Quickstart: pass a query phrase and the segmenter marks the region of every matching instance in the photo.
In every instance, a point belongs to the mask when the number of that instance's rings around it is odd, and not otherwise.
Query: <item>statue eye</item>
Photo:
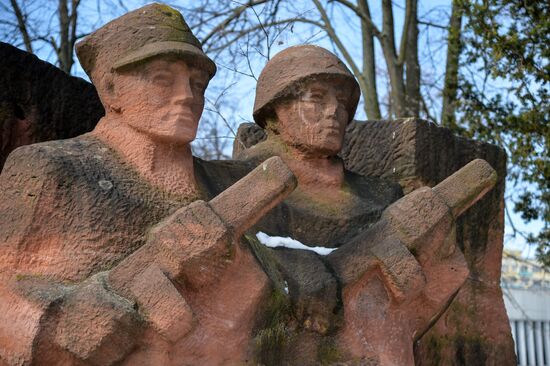
[[[344,105],[347,104],[347,98],[343,96],[339,96],[338,95],[337,100],[339,103]]]
[[[152,82],[156,84],[162,86],[168,86],[172,85],[173,81],[173,77],[172,77],[171,73],[164,71],[158,71],[160,72],[155,72],[152,76]]]
[[[304,94],[303,100],[315,102],[319,102],[323,100],[324,96],[321,92],[313,92],[309,93],[308,92],[305,96]]]

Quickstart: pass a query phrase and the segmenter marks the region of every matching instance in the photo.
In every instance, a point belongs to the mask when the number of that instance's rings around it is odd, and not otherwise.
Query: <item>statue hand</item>
[[[134,347],[139,336],[143,330],[143,322],[134,307],[134,303],[116,294],[108,289],[105,282],[106,273],[100,273],[90,278],[77,286],[65,296],[57,316],[57,324],[53,338],[53,342],[79,359],[93,365],[111,365],[124,359]]]

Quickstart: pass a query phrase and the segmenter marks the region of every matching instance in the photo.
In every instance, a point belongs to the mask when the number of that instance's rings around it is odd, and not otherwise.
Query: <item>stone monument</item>
[[[298,187],[285,201],[257,225],[258,229],[277,235],[283,233],[312,246],[340,247],[324,259],[314,255],[296,254],[287,249],[265,250],[276,262],[281,273],[273,278],[283,278],[290,283],[289,291],[299,322],[323,335],[316,339],[297,331],[296,340],[301,349],[315,348],[318,353],[330,341],[336,353],[347,354],[344,359],[367,359],[387,365],[402,365],[414,363],[412,346],[444,310],[464,281],[468,273],[464,258],[456,246],[453,219],[463,211],[459,208],[448,216],[445,205],[438,203],[429,190],[421,188],[386,208],[399,197],[399,190],[388,181],[358,176],[344,169],[344,163],[337,155],[343,147],[345,129],[355,113],[360,89],[351,73],[337,57],[320,47],[306,45],[287,48],[269,61],[259,77],[254,114],[255,122],[266,130],[265,139],[247,149],[235,151],[238,158],[250,161],[259,161],[278,154],[298,178]],[[496,178],[487,166],[486,188],[492,186]],[[429,235],[431,243],[423,242],[422,235]],[[302,362],[316,357],[311,353]]]
[[[204,91],[216,68],[203,52],[179,13],[168,6],[153,4],[126,14],[86,37],[76,48],[79,59],[97,88],[106,113],[92,132],[75,138],[21,147],[10,154],[0,177],[0,229],[2,240],[0,244],[0,361],[10,365],[33,364],[69,365],[154,364],[234,364],[246,359],[256,308],[268,291],[267,278],[248,249],[237,240],[243,232],[294,187],[294,178],[280,159],[268,160],[263,166],[218,195],[226,187],[235,181],[230,173],[239,169],[232,163],[211,164],[192,157],[189,144],[194,138],[204,103]],[[185,237],[186,245],[178,239]]]
[[[352,120],[360,93],[356,83],[341,61],[324,49],[308,46],[287,50],[274,58],[260,79],[255,117],[270,132],[263,148],[242,153],[248,162],[206,162],[193,157],[188,144],[194,139],[204,104],[204,90],[217,67],[204,53],[179,12],[162,4],[152,4],[128,13],[97,30],[76,46],[79,60],[95,85],[106,113],[92,132],[75,138],[20,147],[9,155],[0,177],[0,253],[0,365],[206,365],[262,364],[315,365],[320,364],[413,365],[413,344],[443,312],[469,272],[456,239],[456,220],[494,185],[498,175],[484,160],[474,160],[432,188],[420,187],[401,198],[401,187],[390,181],[351,173],[336,155],[343,147],[345,126]],[[325,257],[309,251],[265,248],[253,236],[259,228],[273,235],[290,235],[308,244],[318,244],[336,249]],[[279,79],[268,77],[270,69],[288,73]]]
[[[75,137],[92,130],[98,121],[104,114],[104,110],[93,85],[80,78],[70,76],[58,68],[46,62],[39,60],[35,55],[28,53],[6,43],[0,42],[0,69],[5,70],[0,76],[0,145],[0,172],[9,153],[19,146],[40,142]]]

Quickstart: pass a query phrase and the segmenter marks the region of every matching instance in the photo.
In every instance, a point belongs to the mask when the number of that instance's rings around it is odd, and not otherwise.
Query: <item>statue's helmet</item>
[[[99,83],[104,75],[144,61],[153,57],[161,55],[173,55],[180,57],[193,65],[206,71],[211,79],[216,71],[216,64],[203,52],[201,44],[191,31],[181,14],[176,10],[166,5],[154,3],[130,12],[108,23],[86,37],[76,45],[76,53],[83,68],[94,83]]]
[[[324,48],[312,45],[300,45],[288,48],[278,53],[268,62],[258,78],[253,115],[255,122],[265,129],[266,120],[273,112],[272,107],[274,103],[284,98],[295,94],[300,90],[299,86],[310,79],[324,79],[332,77],[338,77],[350,81],[351,93],[347,106],[349,122],[354,118],[360,95],[360,88],[354,76],[342,61],[335,55]]]

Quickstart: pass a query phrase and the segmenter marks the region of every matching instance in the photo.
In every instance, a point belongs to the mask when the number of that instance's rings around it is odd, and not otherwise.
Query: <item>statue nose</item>
[[[331,95],[328,95],[326,100],[324,104],[324,113],[326,117],[331,117],[335,116],[338,108],[338,101],[336,97]]]
[[[179,80],[175,83],[174,92],[174,98],[173,100],[176,104],[189,102],[193,100],[193,92],[191,87],[189,78],[184,78]]]

